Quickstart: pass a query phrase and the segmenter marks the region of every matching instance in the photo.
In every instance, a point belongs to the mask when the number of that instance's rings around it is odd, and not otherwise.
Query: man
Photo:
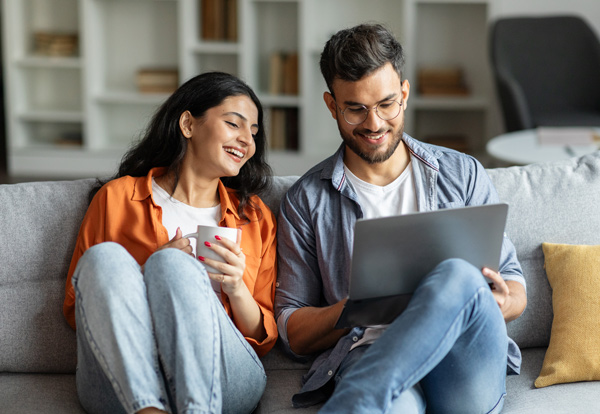
[[[293,397],[294,406],[308,406],[328,399],[321,413],[425,413],[480,413],[499,412],[504,404],[506,371],[518,373],[520,366],[520,350],[507,336],[505,322],[519,317],[526,305],[525,282],[511,242],[504,238],[499,274],[489,269],[478,269],[458,259],[441,262],[421,283],[413,295],[407,309],[388,326],[358,327],[348,330],[333,329],[347,299],[354,223],[359,219],[498,202],[498,196],[482,166],[473,158],[455,151],[421,143],[403,133],[404,115],[410,92],[409,81],[402,80],[403,50],[393,35],[380,25],[360,25],[337,33],[327,42],[319,63],[329,91],[324,93],[324,100],[338,126],[343,142],[336,154],[311,169],[288,192],[282,201],[278,232],[279,265],[276,313],[280,335],[288,351],[295,356],[318,355],[304,379],[301,391]],[[491,289],[482,274],[494,282]]]

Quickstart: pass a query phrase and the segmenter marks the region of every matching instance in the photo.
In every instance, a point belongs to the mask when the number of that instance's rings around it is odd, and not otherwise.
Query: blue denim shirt
[[[275,309],[280,337],[287,352],[297,358],[303,358],[290,350],[287,334],[287,320],[294,311],[304,306],[321,307],[332,305],[347,297],[348,293],[354,228],[355,222],[363,216],[356,192],[346,177],[343,166],[344,144],[336,153],[311,169],[290,188],[282,201],[278,221],[278,279],[275,301]],[[423,211],[493,203],[499,202],[498,195],[482,165],[472,157],[452,150],[420,142],[404,133],[403,140],[410,152],[416,192],[418,210]],[[301,392],[293,397],[294,406],[307,406],[326,399],[330,390],[325,386],[333,376],[352,345],[361,338],[364,332],[364,328],[354,328],[348,335],[339,340],[335,347],[325,351],[316,358],[311,368],[304,378]],[[500,267],[500,272],[504,279],[517,281],[526,286],[512,241],[505,236],[503,242]],[[509,340],[508,366],[513,372],[519,373],[521,358],[520,351],[514,341]]]

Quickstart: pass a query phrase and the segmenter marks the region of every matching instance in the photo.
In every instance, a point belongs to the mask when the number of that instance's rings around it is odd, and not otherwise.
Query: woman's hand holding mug
[[[222,227],[198,226],[197,232],[183,236],[184,238],[193,237],[197,239],[196,254],[199,261],[205,265],[208,274],[211,279],[221,284],[222,291],[229,296],[235,295],[241,287],[245,287],[242,276],[245,270],[245,256],[240,246],[242,233],[241,229],[237,229]]]

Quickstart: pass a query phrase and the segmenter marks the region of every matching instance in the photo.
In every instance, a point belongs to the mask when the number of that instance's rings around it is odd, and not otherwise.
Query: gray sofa
[[[0,413],[82,413],[75,387],[76,346],[74,333],[64,321],[61,311],[66,274],[80,223],[87,206],[87,194],[94,180],[26,183],[0,186]],[[507,231],[516,246],[528,283],[528,306],[522,318],[508,324],[509,333],[522,348],[524,361],[521,375],[507,377],[508,394],[503,413],[600,413],[600,382],[588,382],[563,384],[535,390],[533,383],[540,371],[549,340],[553,315],[550,288],[543,267],[542,241],[576,244],[600,244],[600,154],[561,162],[488,170],[503,200],[510,205]],[[306,371],[308,365],[289,361],[277,347],[263,359],[268,375],[267,390],[258,408],[257,413],[316,412],[317,407],[301,410],[291,408],[291,396],[299,388],[302,374]],[[265,201],[277,212],[279,198],[296,177],[279,177]]]

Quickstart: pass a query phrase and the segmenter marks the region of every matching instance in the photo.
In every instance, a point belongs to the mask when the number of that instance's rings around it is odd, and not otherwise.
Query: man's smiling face
[[[404,109],[408,93],[408,82],[402,83],[400,77],[389,63],[378,70],[355,82],[345,81],[336,79],[332,85],[335,98],[326,92],[325,97],[327,105],[337,122],[341,137],[348,148],[366,162],[370,164],[380,163],[387,160],[393,155],[401,141],[404,128]],[[346,122],[341,112],[352,105],[363,105],[370,109],[365,120],[361,124],[353,125]],[[398,116],[390,120],[383,120],[377,114],[374,107],[385,100],[397,100],[402,107]]]

